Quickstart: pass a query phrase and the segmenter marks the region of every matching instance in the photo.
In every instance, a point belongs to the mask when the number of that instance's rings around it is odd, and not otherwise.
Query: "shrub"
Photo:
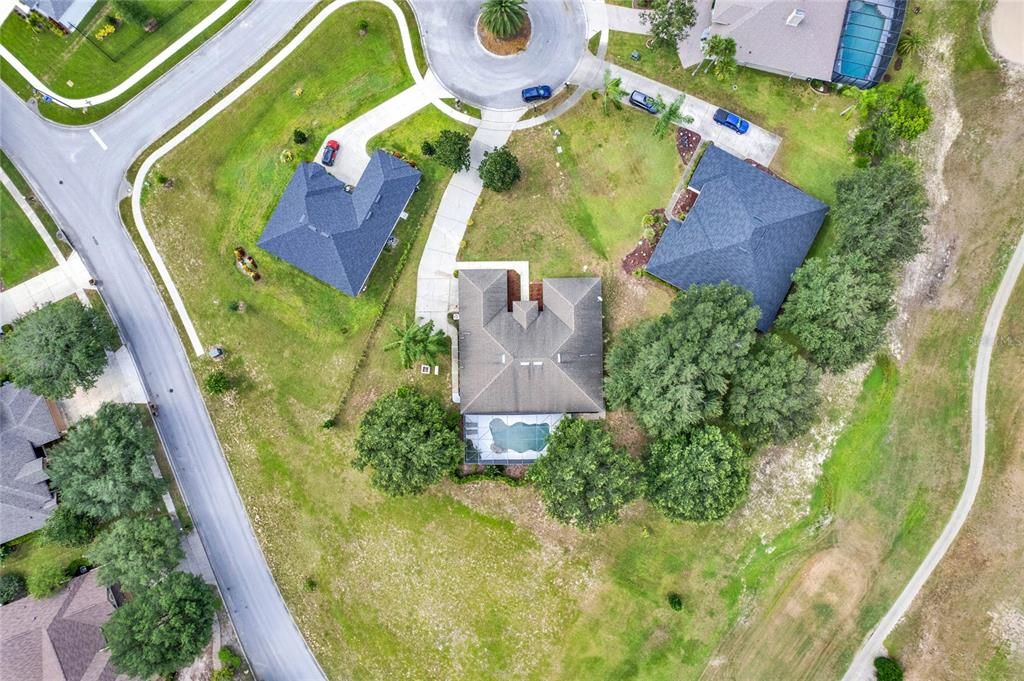
[[[433,144],[428,140],[424,140],[421,144],[421,153],[425,156],[430,157],[435,156],[436,150]]]
[[[295,144],[302,145],[306,144],[308,140],[308,136],[305,132],[297,128],[293,130],[293,141]]]
[[[223,394],[231,388],[231,381],[225,372],[218,370],[208,375],[203,383],[208,393],[215,396]]]
[[[98,531],[98,526],[95,520],[86,515],[78,513],[66,503],[60,503],[44,524],[43,531],[44,536],[51,542],[65,546],[82,546],[91,542]]]
[[[40,599],[48,597],[56,593],[67,584],[70,578],[64,566],[56,562],[48,561],[35,566],[27,575],[26,584],[28,593],[35,598]]]
[[[220,648],[218,655],[219,660],[223,666],[233,672],[239,669],[242,663],[241,657],[234,652],[231,648],[225,646]]]
[[[874,661],[874,665],[876,673],[876,681],[901,681],[904,677],[903,671],[899,663],[892,658],[886,657],[877,657]]]
[[[0,605],[5,605],[26,595],[26,585],[24,577],[18,573],[5,573],[0,576]]]
[[[232,681],[235,676],[235,672],[233,670],[223,667],[214,671],[210,678],[210,681]]]
[[[667,596],[667,601],[672,610],[677,611],[681,611],[683,608],[683,600],[681,595],[675,592],[670,592]]]
[[[368,31],[369,27],[369,21],[365,19],[361,19],[358,23],[358,30],[361,35],[366,35]]]
[[[462,132],[450,130],[442,130],[434,144],[436,161],[455,172],[466,170],[470,167],[470,137]]]
[[[521,175],[521,169],[517,158],[505,145],[492,151],[486,152],[479,168],[479,174],[483,182],[484,187],[497,192],[505,191],[511,188],[519,179]]]
[[[321,425],[322,429],[330,429],[334,428],[337,424],[337,418],[331,417],[324,421]]]
[[[305,590],[309,592],[313,592],[317,590],[319,586],[318,580],[311,576],[308,576],[304,581],[304,586]]]

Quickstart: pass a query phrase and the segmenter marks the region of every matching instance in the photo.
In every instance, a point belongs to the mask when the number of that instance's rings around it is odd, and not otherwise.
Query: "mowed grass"
[[[5,288],[13,287],[56,265],[55,260],[21,208],[5,187],[0,187],[0,280]]]
[[[59,95],[80,98],[103,93],[118,85],[220,6],[220,0],[131,0],[159,22],[159,28],[148,33],[140,23],[129,17],[112,1],[100,1],[95,4],[82,23],[81,32],[75,31],[65,36],[59,35],[48,29],[37,30],[14,12],[0,26],[0,42],[54,92]],[[95,35],[107,22],[107,16],[119,16],[124,20],[117,30],[102,40],[96,40]]]

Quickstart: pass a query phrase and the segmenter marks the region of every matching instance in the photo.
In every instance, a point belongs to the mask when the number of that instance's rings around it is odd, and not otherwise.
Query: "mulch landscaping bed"
[[[683,127],[677,128],[676,142],[677,150],[681,158],[684,165],[688,164],[698,149],[702,138],[698,133]]]
[[[521,29],[515,34],[507,38],[499,38],[486,29],[482,22],[478,20],[477,31],[480,42],[487,51],[500,56],[507,56],[516,54],[525,50],[529,42],[532,30],[531,21],[527,16]]]
[[[675,205],[673,211],[673,215],[678,217],[685,215],[693,206],[698,197],[698,193],[690,188],[685,193],[680,196]]]
[[[628,274],[632,274],[637,270],[646,266],[652,256],[654,251],[654,247],[652,243],[646,239],[642,239],[636,248],[631,251],[623,258],[622,265],[623,270]]]

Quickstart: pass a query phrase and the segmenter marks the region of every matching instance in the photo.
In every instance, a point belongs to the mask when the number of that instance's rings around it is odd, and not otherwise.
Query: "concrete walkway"
[[[609,5],[607,7],[608,26],[611,30],[636,34],[649,34],[650,30],[648,26],[641,21],[642,10],[634,9],[616,5]]]
[[[953,543],[967,519],[980,487],[984,470],[986,439],[988,424],[986,408],[989,375],[993,351],[1002,317],[1024,266],[1024,236],[1022,236],[1001,281],[988,312],[979,344],[973,378],[971,410],[971,436],[969,468],[964,490],[946,526],[909,582],[889,610],[871,632],[855,655],[842,681],[870,681],[874,679],[873,659],[886,653],[884,642],[911,607],[915,598]]]
[[[515,123],[522,110],[510,112],[499,112],[484,110],[483,122],[471,140],[471,168],[454,175],[443,195],[437,210],[418,269],[415,316],[418,322],[433,321],[436,328],[444,329],[451,335],[447,319],[453,295],[454,272],[457,268],[457,258],[466,229],[474,208],[483,188],[478,169],[484,153],[505,144],[509,139]]]
[[[84,291],[87,288],[94,288],[89,282],[91,276],[79,255],[76,253],[58,265],[14,287],[0,292],[0,324],[8,324],[25,314],[43,305],[60,300],[73,295],[77,296],[83,305],[90,305],[89,300]]]
[[[36,90],[71,108],[79,108],[97,105],[115,99],[131,89],[186,45],[232,9],[241,0],[225,0],[218,8],[119,85],[106,92],[82,98],[71,98],[56,94],[51,90],[11,53],[4,47],[0,45],[0,55]]]

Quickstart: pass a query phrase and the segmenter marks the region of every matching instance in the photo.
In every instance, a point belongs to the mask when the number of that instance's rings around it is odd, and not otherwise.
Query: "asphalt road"
[[[566,82],[586,48],[586,16],[580,0],[530,0],[527,6],[532,25],[532,35],[526,50],[516,55],[502,57],[486,52],[476,37],[476,22],[480,7],[480,2],[444,0],[412,0],[431,68],[442,83],[459,98],[476,105],[498,109],[522,108],[521,89],[543,83],[557,89]]]
[[[208,552],[224,600],[257,678],[269,681],[325,678],[298,630],[276,586],[247,517],[173,323],[149,273],[120,221],[117,204],[128,188],[123,175],[136,156],[181,119],[229,83],[270,48],[315,4],[310,0],[271,2],[258,0],[234,22],[118,112],[89,128],[69,128],[46,123],[4,86],[0,88],[0,145],[19,167],[49,211],[66,232],[96,278],[126,342],[136,360],[151,398],[159,405],[158,427],[198,532]]]
[[[1022,236],[1001,281],[988,312],[979,345],[974,372],[971,403],[971,444],[969,468],[964,490],[946,526],[907,585],[876,627],[870,633],[854,657],[842,681],[870,681],[875,678],[873,662],[876,657],[886,654],[884,642],[909,610],[914,600],[951,546],[968,517],[980,487],[984,468],[987,427],[988,423],[986,405],[990,365],[1001,319],[1024,265],[1024,236]]]

